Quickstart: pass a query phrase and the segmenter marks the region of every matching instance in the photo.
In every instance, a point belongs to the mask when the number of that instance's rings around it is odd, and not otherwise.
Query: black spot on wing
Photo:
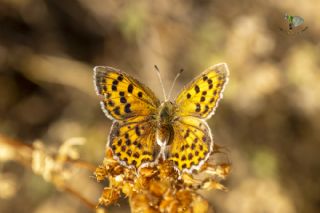
[[[120,100],[121,103],[127,103],[127,101],[125,97],[121,97]]]
[[[137,126],[136,125],[135,130],[137,136],[141,136],[141,132],[139,126]]]
[[[132,140],[128,139],[125,141],[127,146],[130,146],[131,145],[131,141]]]
[[[132,84],[129,84],[127,90],[128,92],[132,94],[134,88]]]
[[[199,148],[202,152],[203,148],[203,145],[201,144],[200,143]]]
[[[126,113],[131,113],[132,112],[130,108],[131,106],[131,104],[129,103],[127,104],[126,104],[124,109]]]
[[[209,106],[207,104],[205,107],[205,111],[204,109],[203,114],[207,113],[209,109]]]
[[[184,134],[184,139],[188,138],[189,136],[190,131],[189,128],[186,132],[185,136]]]
[[[138,149],[141,149],[142,148],[142,144],[140,143],[138,143],[137,146]]]
[[[118,86],[119,81],[117,80],[113,80],[112,84],[116,86],[117,84]]]
[[[122,81],[123,79],[123,75],[121,73],[117,78],[118,81]]]
[[[217,93],[217,90],[214,90],[213,93],[214,97]]]
[[[201,107],[199,103],[196,103],[196,110],[194,111],[199,112],[201,111]]]
[[[116,115],[120,115],[120,107],[115,107],[113,110],[113,111]]]
[[[140,154],[137,152],[136,151],[133,155],[133,157],[138,158],[140,157]]]
[[[199,93],[200,91],[200,89],[198,85],[194,85],[196,86],[194,88],[196,93]]]
[[[118,146],[121,146],[122,142],[122,140],[120,138],[117,143]]]
[[[114,106],[114,102],[111,100],[108,101],[108,106],[113,107]]]

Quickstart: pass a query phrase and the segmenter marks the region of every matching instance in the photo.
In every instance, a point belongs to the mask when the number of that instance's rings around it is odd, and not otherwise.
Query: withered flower
[[[197,190],[212,190],[217,189],[227,191],[226,187],[219,182],[227,177],[230,171],[230,163],[225,163],[214,164],[210,162],[210,158],[201,168],[197,173],[193,174],[183,173],[179,173],[169,161],[160,161],[156,166],[141,168],[138,172],[134,169],[123,166],[117,161],[113,159],[113,155],[111,149],[107,149],[102,165],[98,166],[95,172],[96,179],[100,182],[107,179],[109,183],[104,189],[99,201],[99,206],[108,206],[117,203],[122,194],[129,199],[131,212],[135,213],[142,212],[146,213],[165,212],[170,212],[174,213],[183,212],[195,212],[199,213],[204,212],[208,212],[209,208],[209,204],[207,200],[202,197]],[[218,153],[222,153],[217,145],[211,157]]]

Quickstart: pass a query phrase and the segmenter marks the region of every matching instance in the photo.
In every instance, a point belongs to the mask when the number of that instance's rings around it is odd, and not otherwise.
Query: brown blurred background
[[[96,165],[100,164],[103,157],[105,144],[111,121],[106,118],[101,110],[92,84],[92,68],[96,65],[107,65],[121,69],[145,83],[162,99],[161,88],[152,67],[157,64],[168,88],[178,70],[185,69],[174,90],[174,95],[189,81],[209,66],[221,62],[229,63],[230,79],[215,116],[208,121],[214,133],[215,142],[228,148],[233,171],[224,184],[230,189],[229,193],[217,191],[202,193],[209,200],[215,212],[271,213],[320,212],[320,163],[319,159],[320,115],[320,25],[319,0],[288,0],[200,1],[128,1],[68,0],[64,1],[46,0],[0,0],[0,134],[28,144],[40,139],[45,146],[55,149],[71,137],[82,137],[86,139],[85,145],[79,147],[81,159]],[[91,212],[82,202],[67,193],[63,193],[22,165],[13,161],[6,161],[0,149],[0,212]],[[95,182],[91,173],[78,171],[71,181],[88,198],[97,202],[103,186]],[[287,13],[304,17],[308,31],[287,35],[278,29],[287,27],[283,15]],[[123,200],[120,205],[111,207],[110,212],[129,212],[127,201]]]

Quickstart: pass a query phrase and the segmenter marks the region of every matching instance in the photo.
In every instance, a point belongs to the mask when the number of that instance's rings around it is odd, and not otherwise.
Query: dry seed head
[[[109,206],[111,204],[116,203],[120,196],[121,192],[129,199],[132,212],[207,212],[209,208],[209,203],[196,192],[199,189],[211,190],[216,189],[226,191],[226,189],[215,177],[225,178],[228,175],[230,167],[229,163],[221,164],[205,164],[199,171],[196,176],[205,176],[205,179],[197,178],[192,174],[180,173],[175,170],[171,162],[167,161],[160,161],[156,166],[141,168],[138,172],[134,169],[123,166],[113,159],[112,151],[107,149],[105,158],[102,165],[97,168],[95,174],[98,181],[101,181],[105,179],[109,179],[109,186],[105,188],[99,201],[99,205]]]
[[[79,145],[83,144],[83,140],[79,140],[79,138],[72,138],[63,143],[60,147],[57,152],[53,152],[43,145],[42,141],[36,141],[33,143],[32,158],[31,166],[34,173],[42,176],[47,182],[51,182],[58,188],[63,189],[67,180],[69,180],[74,176],[75,168],[69,167],[66,166],[69,160],[75,160],[79,155],[78,151],[74,147],[75,145]]]

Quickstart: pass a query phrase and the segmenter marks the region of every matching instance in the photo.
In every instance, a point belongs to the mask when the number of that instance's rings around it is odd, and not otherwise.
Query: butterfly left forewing
[[[125,120],[133,118],[139,116],[148,116],[153,115],[157,113],[157,109],[159,105],[159,101],[151,90],[147,87],[133,78],[121,71],[111,67],[98,66],[94,68],[94,82],[96,89],[97,94],[102,97],[101,106],[106,115],[112,119],[119,120]]]
[[[178,107],[176,109],[176,116],[191,116],[208,119],[213,113],[219,101],[222,97],[222,93],[227,82],[229,73],[227,65],[225,63],[221,63],[208,68],[199,76],[193,81],[186,86],[180,93],[176,99],[175,102]]]

